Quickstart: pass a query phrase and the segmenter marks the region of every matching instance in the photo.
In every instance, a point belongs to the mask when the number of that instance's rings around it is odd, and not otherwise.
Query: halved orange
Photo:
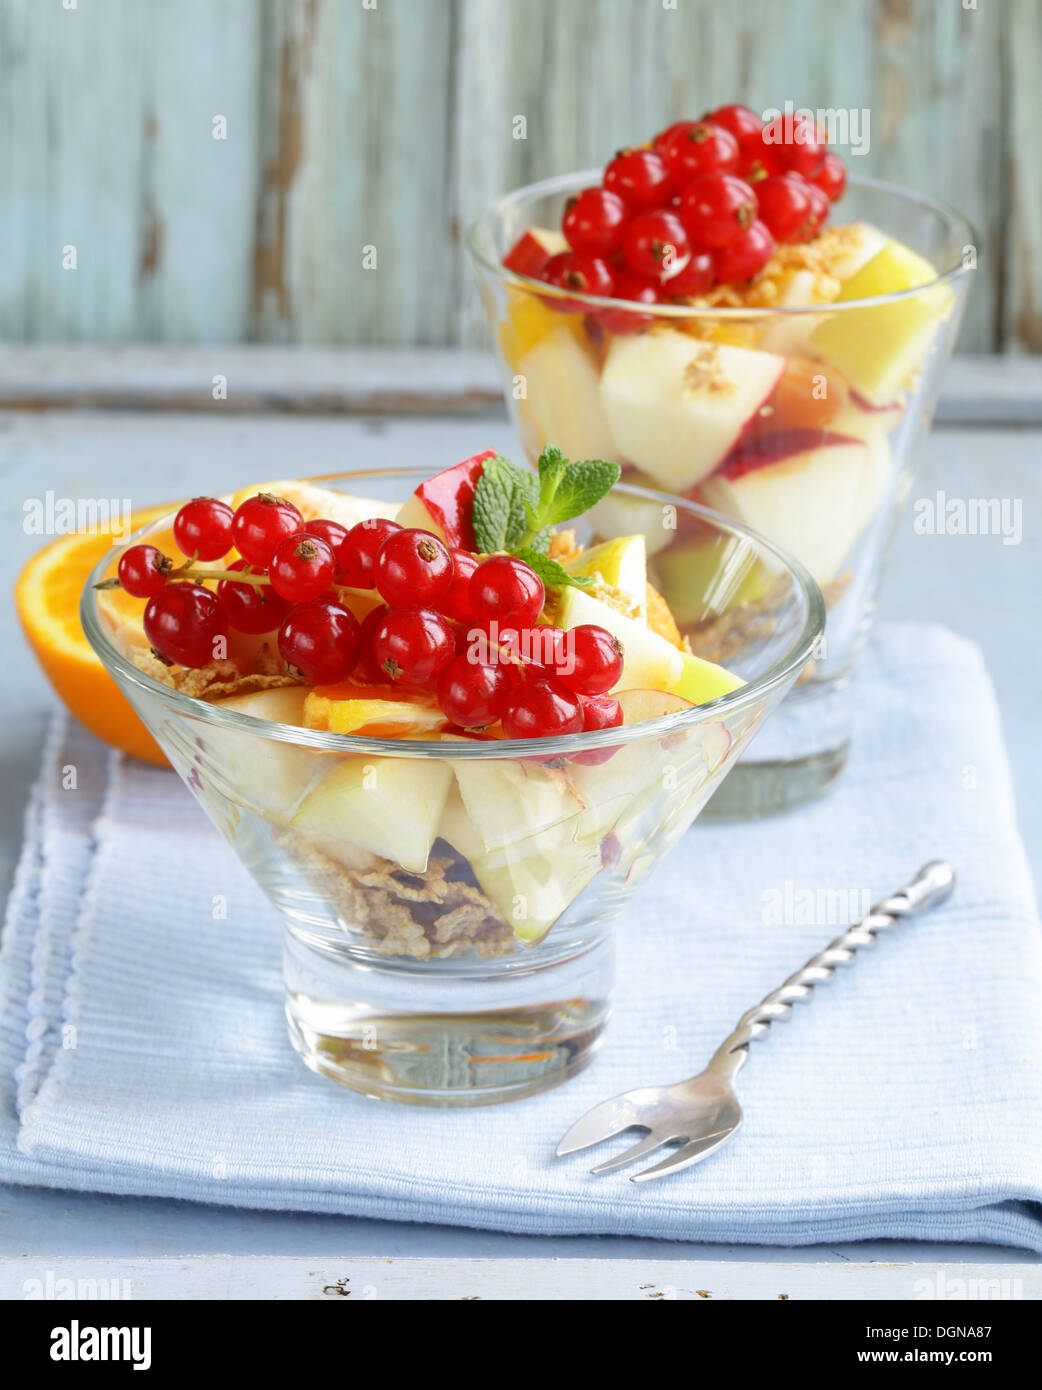
[[[48,679],[69,710],[87,729],[109,744],[150,763],[164,767],[168,761],[87,642],[79,620],[79,600],[85,582],[94,565],[113,548],[111,532],[94,534],[74,534],[57,538],[46,545],[23,567],[15,586],[15,606],[27,638]],[[118,614],[139,618],[146,603],[115,588],[105,593],[106,606]],[[168,503],[135,513],[131,522],[134,529],[152,522],[172,510],[178,504]]]

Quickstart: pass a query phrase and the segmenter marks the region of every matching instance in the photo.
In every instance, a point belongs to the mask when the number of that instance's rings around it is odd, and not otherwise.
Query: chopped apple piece
[[[515,937],[529,945],[539,941],[603,867],[599,844],[595,841],[580,842],[562,837],[552,843],[547,834],[517,840],[490,854],[485,850],[483,841],[463,800],[458,795],[447,800],[440,834],[468,863],[483,892],[492,900],[502,918],[513,927]]]
[[[564,563],[564,568],[573,575],[593,578],[599,576],[603,582],[625,594],[642,614],[647,608],[647,572],[645,540],[642,533],[620,537],[591,546]]]
[[[653,720],[691,708],[693,703],[681,696],[658,690],[632,690],[619,691],[617,698],[623,712],[623,723],[627,725]]]
[[[347,682],[337,685],[316,687],[307,694],[303,709],[303,721],[306,727],[340,734],[376,737],[417,737],[446,728],[448,721],[433,698],[420,692],[405,691],[393,685],[367,686]]]
[[[674,616],[683,627],[717,617],[731,608],[756,601],[767,591],[770,579],[763,565],[758,562],[754,545],[743,538],[718,534],[704,539],[676,545],[661,554],[656,561]]]
[[[456,779],[464,805],[479,835],[484,852],[492,853],[521,840],[531,840],[571,822],[581,809],[581,804],[567,781],[559,771],[532,760],[504,759],[493,760],[459,759],[453,763]]]
[[[471,519],[475,489],[486,461],[496,456],[496,450],[488,449],[438,473],[422,482],[402,506],[396,518],[403,527],[429,530],[452,547],[472,550],[476,548]]]
[[[768,353],[695,340],[683,332],[665,330],[614,339],[601,375],[601,396],[608,427],[624,457],[673,492],[684,493],[710,474],[733,448],[771,394],[785,369],[785,359]]]
[[[533,227],[526,230],[503,259],[503,265],[516,273],[535,279],[551,257],[568,249],[567,241],[561,232],[550,228]]]
[[[955,302],[952,290],[947,285],[935,285],[914,296],[831,314],[811,334],[812,347],[843,370],[855,389],[874,405],[886,405],[896,400],[929,353],[938,323],[950,314]],[[869,299],[931,285],[937,278],[935,267],[900,242],[890,241],[843,284],[839,301]]]
[[[621,613],[593,595],[573,586],[560,591],[555,620],[561,628],[568,629],[586,624],[595,624],[603,627],[620,640],[624,650],[624,668],[615,689],[672,689],[683,675],[683,653],[664,638],[649,630],[644,623]]]
[[[304,799],[292,819],[293,826],[307,832],[332,837],[390,860],[415,873],[425,872],[452,780],[452,770],[444,761],[426,758],[378,758],[353,757],[342,759]]]
[[[601,625],[619,639],[625,652],[623,672],[614,690],[655,689],[678,694],[696,704],[715,698],[740,686],[744,682],[723,668],[683,652],[638,620],[627,617],[592,595],[575,588],[567,588],[560,595],[557,612],[557,624],[566,629],[589,623]]]
[[[567,325],[551,332],[526,353],[519,364],[518,373],[525,383],[525,394],[518,402],[526,438],[526,445],[533,454],[538,454],[547,443],[554,443],[569,458],[600,458],[612,461],[622,461],[602,407],[598,375],[594,362]]]
[[[853,545],[871,519],[875,504],[867,505],[868,499],[879,495],[876,483],[866,491],[866,475],[877,478],[885,461],[862,440],[822,431],[791,431],[758,441],[755,450],[737,452],[722,471],[703,486],[707,499],[715,508],[763,532],[769,539],[801,560],[820,584],[836,578]]]
[[[266,818],[286,824],[309,786],[319,773],[321,764],[313,750],[278,740],[258,737],[255,733],[209,725],[200,736],[203,742],[202,754],[207,760],[207,780],[216,783],[223,794],[236,803],[255,810]],[[307,689],[299,686],[248,693],[214,701],[215,707],[275,723],[301,726]]]
[[[746,682],[723,667],[685,651],[682,655],[682,670],[680,678],[672,688],[672,692],[685,698],[695,705],[707,703],[739,688]]]

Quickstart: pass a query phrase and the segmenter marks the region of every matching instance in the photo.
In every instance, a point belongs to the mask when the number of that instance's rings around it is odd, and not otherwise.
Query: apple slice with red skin
[[[401,507],[396,519],[402,527],[429,530],[451,547],[475,551],[476,545],[471,518],[476,486],[486,461],[497,456],[496,449],[488,449],[434,475],[421,483]]]
[[[540,273],[552,256],[568,248],[564,238],[550,229],[531,228],[525,231],[503,259],[504,267],[516,273],[536,280]]]
[[[732,479],[806,452],[836,446],[861,443],[855,437],[821,428],[799,427],[794,429],[782,429],[766,435],[746,438],[729,454],[716,471],[716,476]]]

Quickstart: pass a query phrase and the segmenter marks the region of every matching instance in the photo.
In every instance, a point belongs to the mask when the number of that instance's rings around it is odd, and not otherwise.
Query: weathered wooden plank
[[[11,409],[86,408],[113,410],[181,410],[190,412],[340,415],[503,415],[500,377],[490,356],[480,349],[288,348],[258,345],[179,348],[156,345],[112,348],[24,345],[0,348],[0,407]],[[942,425],[1037,425],[1042,423],[1042,361],[1033,356],[1010,359],[980,355],[954,358],[946,372],[936,416]],[[222,382],[221,393],[214,396],[214,378]]]
[[[285,348],[265,345],[194,347],[143,345],[110,348],[70,345],[0,347],[0,407],[25,409],[68,408],[211,411],[215,413],[402,414],[502,414],[501,384],[492,358],[480,349]],[[947,368],[935,417],[945,425],[1036,425],[1042,422],[1042,363],[1035,357],[1004,359],[989,355],[957,356]]]
[[[40,1260],[0,1258],[0,1299],[110,1298],[137,1301],[164,1299],[326,1300],[365,1301],[494,1300],[548,1301],[565,1300],[629,1301],[812,1300],[987,1301],[1042,1298],[1042,1268],[1036,1263],[948,1264],[772,1263],[733,1260],[635,1259],[489,1259],[349,1258],[330,1260],[272,1256],[208,1256],[107,1259],[74,1256]]]
[[[1034,138],[1042,113],[1038,75],[1042,19],[1037,0],[938,5],[934,0],[851,0],[847,3],[686,0],[377,0],[151,0],[114,0],[75,7],[7,0],[0,21],[0,332],[13,340],[263,341],[391,345],[485,341],[461,232],[482,204],[521,181],[603,162],[619,144],[649,134],[670,119],[740,96],[755,106],[798,104],[868,113],[871,140],[851,168],[911,184],[960,206],[979,227],[981,260],[961,345],[967,350],[1042,346],[1042,191]],[[61,248],[76,246],[77,270],[61,270]],[[213,139],[215,117],[227,117],[227,140]]]

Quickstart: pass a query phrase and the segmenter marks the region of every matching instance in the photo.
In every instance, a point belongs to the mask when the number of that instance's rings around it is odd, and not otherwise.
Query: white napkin
[[[78,728],[57,721],[33,803],[0,956],[0,1179],[23,1183],[469,1225],[533,1233],[615,1233],[697,1240],[793,1244],[875,1237],[1000,1241],[1042,1250],[1042,947],[1029,870],[1015,826],[1009,774],[993,692],[976,648],[940,628],[905,624],[878,628],[854,691],[859,713],[852,763],[836,791],[812,807],[771,821],[695,827],[638,895],[621,927],[617,1007],[602,1053],[581,1077],[541,1097],[478,1111],[434,1111],[367,1101],[307,1072],[289,1048],[282,1009],[281,928],[273,910],[173,775],[107,754]],[[954,862],[960,882],[950,903],[896,929],[755,1046],[738,1082],[747,1121],[736,1140],[705,1164],[651,1186],[634,1187],[625,1173],[592,1180],[587,1155],[556,1161],[552,1149],[567,1126],[593,1103],[635,1084],[679,1079],[698,1070],[741,1013],[844,927],[833,910],[889,893],[935,856]],[[228,920],[213,920],[214,894],[227,899]],[[62,769],[76,768],[77,790],[61,790]]]

